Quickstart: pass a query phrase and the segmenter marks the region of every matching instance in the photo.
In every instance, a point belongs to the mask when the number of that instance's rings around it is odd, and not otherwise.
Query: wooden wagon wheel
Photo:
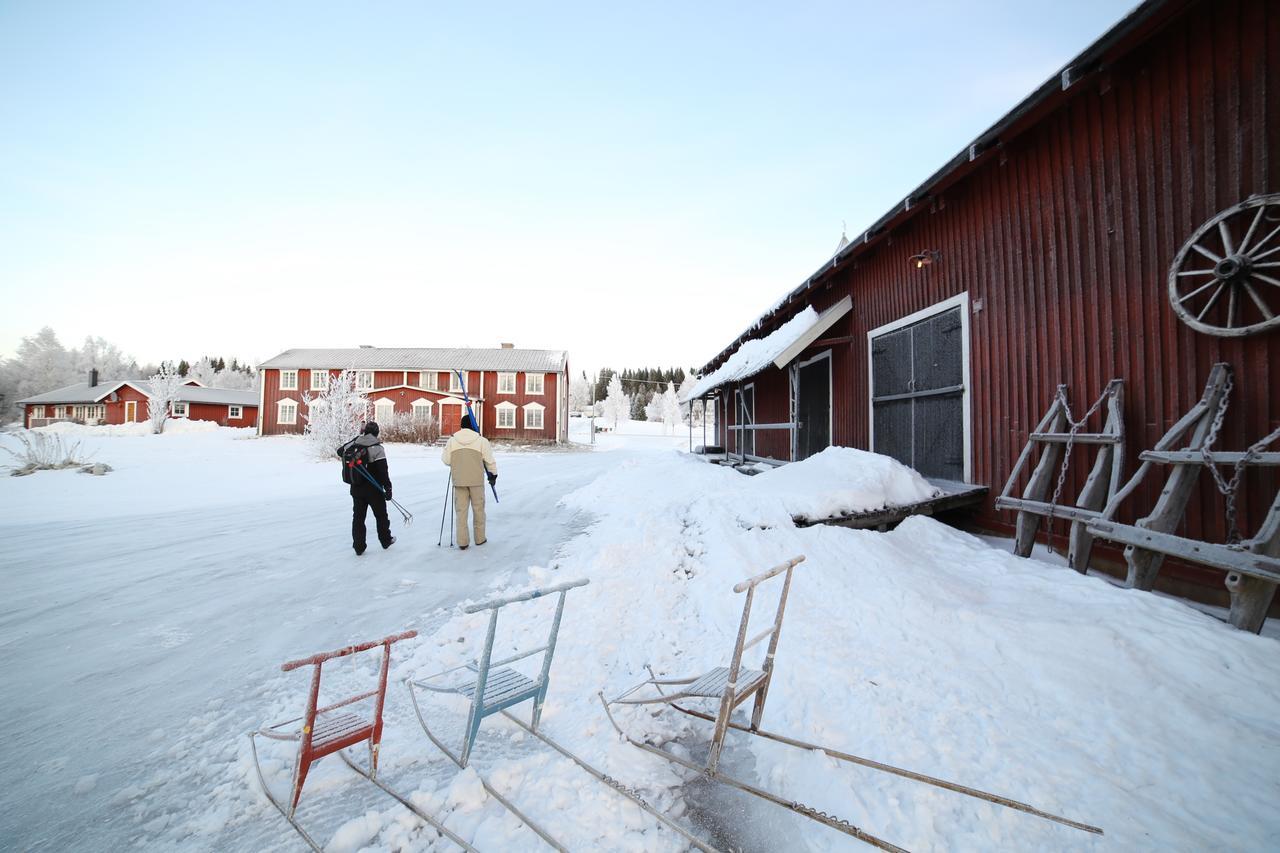
[[[1182,247],[1173,261],[1168,278],[1169,297],[1174,311],[1181,320],[1197,331],[1220,337],[1241,337],[1280,327],[1280,193],[1251,198],[1219,213],[1203,224]]]

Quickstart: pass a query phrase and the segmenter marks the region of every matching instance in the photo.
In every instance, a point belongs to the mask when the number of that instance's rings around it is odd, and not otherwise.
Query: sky
[[[572,369],[702,365],[830,256],[844,227],[855,237],[1131,9],[1131,0],[981,2],[595,3],[56,2],[0,2],[0,358],[47,324],[70,346],[90,335],[105,337],[143,363],[213,354],[257,362],[294,347],[499,345],[568,350]]]

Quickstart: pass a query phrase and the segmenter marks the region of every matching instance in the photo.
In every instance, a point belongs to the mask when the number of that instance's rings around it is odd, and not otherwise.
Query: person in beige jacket
[[[454,493],[456,530],[457,542],[464,551],[470,544],[467,521],[468,506],[472,510],[475,544],[479,546],[487,542],[484,485],[486,476],[491,484],[497,480],[497,468],[490,442],[478,433],[471,415],[467,414],[462,417],[462,427],[447,442],[442,454],[443,463],[450,466]]]

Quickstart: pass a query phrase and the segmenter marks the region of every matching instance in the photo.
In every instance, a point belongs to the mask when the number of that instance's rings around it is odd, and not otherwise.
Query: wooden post
[[[1023,498],[1040,501],[1046,501],[1056,480],[1062,448],[1061,444],[1048,444],[1043,448],[1041,457],[1031,476]],[[1016,523],[1015,546],[1014,552],[1019,556],[1029,557],[1033,550],[1035,538],[1040,522],[1040,515],[1020,511]],[[1052,415],[1049,432],[1062,432],[1066,422],[1066,415],[1056,401],[1051,411]]]
[[[1116,383],[1108,403],[1108,415],[1102,433],[1117,437],[1117,443],[1101,445],[1098,456],[1076,503],[1077,507],[1095,512],[1101,511],[1118,487],[1123,468],[1124,447],[1123,414],[1123,384]],[[1073,569],[1082,574],[1087,573],[1094,538],[1081,519],[1072,519],[1068,548],[1068,562]]]

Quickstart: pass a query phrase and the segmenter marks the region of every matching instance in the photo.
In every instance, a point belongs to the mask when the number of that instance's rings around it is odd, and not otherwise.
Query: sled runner
[[[442,835],[468,851],[475,850],[434,818],[377,779],[378,758],[383,726],[383,711],[386,693],[391,645],[401,640],[417,636],[417,632],[411,630],[380,639],[284,663],[281,668],[285,673],[304,666],[313,666],[306,711],[302,717],[263,727],[249,734],[254,762],[263,792],[289,823],[314,850],[323,850],[297,821],[295,815],[307,775],[313,764],[328,755],[338,753],[351,768],[402,803]],[[380,647],[383,651],[377,687],[339,700],[324,707],[317,708],[323,663]],[[256,747],[257,736],[276,740],[297,741],[298,749],[287,807],[273,795],[264,778]],[[369,750],[369,768],[362,768],[351,759],[346,749],[367,742]]]
[[[480,602],[463,609],[465,613],[490,612],[483,651],[477,661],[422,678],[406,680],[413,706],[424,731],[432,742],[461,768],[467,767],[482,722],[485,718],[499,713],[641,807],[694,846],[709,853],[714,850],[680,827],[644,800],[635,790],[598,770],[538,730],[567,591],[590,583],[586,578]],[[559,596],[547,639],[543,645],[494,661],[492,657],[499,612],[505,606],[553,594]],[[461,696],[470,701],[463,741],[456,752],[451,749],[431,730],[417,696],[417,690]],[[498,792],[481,775],[480,780],[485,790],[553,848],[565,851],[563,846]],[[542,654],[538,677],[531,678],[509,667],[512,662]],[[528,723],[511,714],[508,709],[527,701],[533,702]],[[462,672],[461,678],[447,684],[444,678]]]
[[[897,851],[902,849],[840,818],[727,775],[718,768],[726,734],[732,729],[802,749],[821,751],[836,759],[908,778],[1032,814],[1082,830],[1102,834],[1101,829],[1044,812],[1014,800],[759,729],[770,686],[785,607],[795,567],[806,558],[800,555],[733,586],[734,593],[746,593],[742,617],[728,667],[716,667],[701,675],[676,679],[658,679],[650,668],[650,677],[609,701],[599,693],[605,712],[618,734],[634,746],[704,775],[709,779],[746,792],[783,807],[884,850]],[[715,723],[706,765],[702,766],[626,732],[612,715],[611,705],[666,704],[681,713]],[[748,629],[757,586],[780,575],[784,577],[772,626],[748,639]],[[770,640],[759,669],[743,667],[743,654],[766,639]],[[677,703],[685,699],[717,700],[718,710],[715,717]],[[748,726],[730,721],[733,710],[753,696],[755,700]],[[652,688],[655,695],[631,698],[644,688]],[[664,693],[663,686],[677,686],[676,692]]]

